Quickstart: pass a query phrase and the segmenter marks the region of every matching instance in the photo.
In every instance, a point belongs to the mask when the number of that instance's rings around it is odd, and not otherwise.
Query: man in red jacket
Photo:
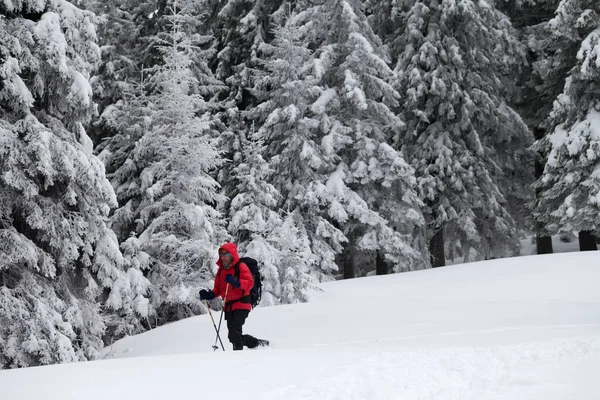
[[[216,297],[220,296],[225,299],[224,311],[228,330],[228,337],[233,346],[233,350],[242,350],[244,345],[250,348],[254,348],[258,346],[268,346],[268,341],[259,339],[247,334],[243,334],[242,327],[252,308],[249,298],[250,291],[255,283],[252,274],[246,264],[240,261],[235,243],[225,243],[219,250],[219,259],[217,262],[218,268],[213,289],[210,291],[204,289],[200,291],[200,300],[211,300]],[[239,264],[239,277],[236,277],[236,264]]]

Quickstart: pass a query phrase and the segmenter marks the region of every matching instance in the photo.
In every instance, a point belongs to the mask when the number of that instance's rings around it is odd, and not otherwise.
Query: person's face
[[[230,267],[232,263],[233,259],[233,256],[229,253],[223,250],[222,249],[219,253],[219,256],[223,266],[226,269]]]

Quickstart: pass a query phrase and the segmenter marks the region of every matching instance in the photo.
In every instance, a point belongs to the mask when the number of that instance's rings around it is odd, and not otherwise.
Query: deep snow
[[[250,316],[244,331],[273,341],[272,349],[231,352],[225,326],[222,333],[227,352],[213,352],[214,329],[208,315],[191,318],[122,340],[105,350],[107,360],[0,372],[1,400],[52,399],[104,400],[123,399],[358,399],[517,400],[600,399],[600,289],[600,252],[577,253],[531,256],[456,265],[438,269],[328,283],[307,303],[255,309]]]

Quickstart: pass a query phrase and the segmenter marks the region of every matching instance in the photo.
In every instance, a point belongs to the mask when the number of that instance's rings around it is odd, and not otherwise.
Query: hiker
[[[254,348],[260,346],[269,346],[269,341],[259,339],[247,334],[243,334],[242,327],[252,308],[250,297],[250,291],[254,284],[254,280],[249,268],[244,262],[240,262],[240,258],[237,251],[237,246],[233,243],[226,243],[219,248],[219,259],[217,262],[218,267],[213,290],[207,290],[204,289],[199,292],[201,300],[212,300],[213,298],[221,296],[225,301],[224,308],[225,320],[227,321],[228,337],[233,346],[233,350],[242,350],[244,345],[249,348]]]

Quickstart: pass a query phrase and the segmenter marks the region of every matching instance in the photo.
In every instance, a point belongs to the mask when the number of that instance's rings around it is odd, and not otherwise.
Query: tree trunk
[[[343,278],[346,279],[351,279],[356,277],[356,273],[354,263],[353,257],[349,254],[348,255],[344,261],[344,265]]]
[[[535,221],[536,231],[537,229],[536,240],[536,250],[537,254],[549,254],[553,253],[553,249],[552,240],[551,236],[548,236],[540,233],[544,231],[544,227],[540,225],[537,221]],[[535,159],[535,178],[536,180],[542,177],[544,169],[545,163],[543,158],[539,153]],[[544,130],[539,128],[534,128],[533,130],[534,136],[536,140],[542,139],[544,136]],[[539,189],[536,189],[536,199],[539,194]]]
[[[355,253],[355,244],[351,233],[348,237],[349,241],[342,256],[343,264],[343,279],[351,279],[356,277],[355,258],[356,260]]]
[[[388,267],[380,252],[378,250],[376,253],[376,275],[384,275],[388,274]]]
[[[444,231],[443,227],[439,227],[430,240],[429,246],[429,250],[431,255],[431,263],[432,267],[440,267],[445,266],[445,261],[444,238]]]
[[[551,254],[553,253],[553,249],[552,238],[549,236],[541,236],[537,235],[536,238],[536,253],[539,254]]]
[[[596,240],[595,236],[593,231],[580,231],[578,237],[579,235],[579,241],[580,251],[594,251],[598,249],[597,247]]]

